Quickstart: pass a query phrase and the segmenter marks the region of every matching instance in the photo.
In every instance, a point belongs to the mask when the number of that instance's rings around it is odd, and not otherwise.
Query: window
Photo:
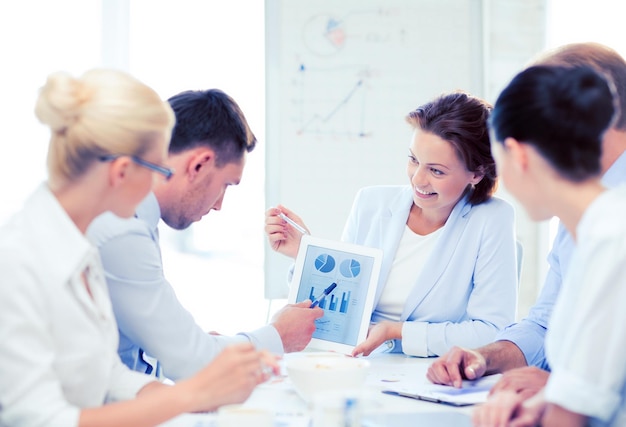
[[[201,221],[182,232],[170,230],[164,223],[160,227],[165,273],[181,301],[204,329],[226,334],[252,330],[266,323],[268,304],[264,297],[263,259],[264,255],[264,146],[270,142],[265,141],[264,44],[264,2],[256,0],[214,1],[197,0],[166,1],[134,0],[129,3],[129,71],[159,91],[163,99],[185,90],[219,88],[232,96],[240,105],[259,143],[249,155],[241,183],[228,189],[221,212],[213,211]]]
[[[626,13],[626,3],[609,0],[597,0],[593,2],[586,0],[550,0],[548,10],[547,47],[552,48],[569,43],[580,42],[595,42],[607,45],[626,58],[626,40],[623,36],[623,17]],[[550,246],[555,236],[558,226],[558,219],[554,218],[549,224]]]
[[[33,112],[39,88],[44,85],[47,75],[54,71],[64,70],[77,75],[100,62],[101,23],[101,7],[99,1],[70,0],[59,0],[54,2],[38,1],[35,9],[32,2],[0,2],[0,49],[3,59],[2,79],[0,79],[0,91],[2,98],[0,105],[0,116],[2,120],[3,135],[0,146],[3,161],[0,170],[0,222],[4,222],[19,209],[27,197],[46,177],[45,163],[49,134],[45,126],[39,124]]]
[[[265,323],[268,308],[263,296],[264,144],[264,2],[256,0],[211,1],[203,0],[156,1],[152,0],[58,0],[54,2],[20,2],[1,2],[0,7],[0,50],[3,54],[3,78],[0,82],[3,101],[0,105],[4,133],[1,145],[3,166],[0,170],[0,221],[4,222],[46,177],[45,156],[49,136],[46,128],[38,123],[33,113],[37,92],[50,72],[64,70],[78,76],[88,69],[102,65],[126,68],[129,72],[155,89],[164,99],[183,90],[217,87],[230,94],[239,103],[259,141],[257,148],[250,154],[241,185],[228,190],[222,212],[213,212],[203,221],[182,233],[169,232],[166,226],[162,227],[163,248],[166,273],[182,301],[205,329],[217,328],[221,334],[253,329]]]

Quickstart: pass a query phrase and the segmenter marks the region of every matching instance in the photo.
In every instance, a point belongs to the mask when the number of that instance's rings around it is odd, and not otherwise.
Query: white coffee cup
[[[311,418],[313,427],[357,427],[362,425],[362,420],[364,416],[376,410],[379,405],[369,391],[360,390],[340,390],[328,392],[318,393],[314,395],[310,407],[312,411]]]
[[[217,414],[217,427],[274,427],[274,417],[271,412],[260,408],[253,408],[238,404],[231,405],[226,405],[219,408]]]

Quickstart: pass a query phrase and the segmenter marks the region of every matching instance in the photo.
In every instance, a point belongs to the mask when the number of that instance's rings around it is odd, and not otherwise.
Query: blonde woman
[[[229,347],[208,366],[189,379],[170,386],[155,382],[154,378],[131,371],[122,364],[117,353],[118,334],[97,250],[83,236],[92,219],[107,210],[123,218],[133,215],[136,206],[151,190],[154,178],[168,179],[174,172],[162,165],[166,155],[174,117],[170,107],[151,89],[124,73],[110,70],[91,70],[78,79],[62,72],[51,75],[40,93],[35,110],[38,119],[51,129],[48,163],[49,178],[29,198],[20,212],[0,229],[0,396],[0,426],[105,426],[154,426],[184,412],[212,410],[223,404],[243,401],[257,384],[265,380],[268,374],[264,367],[278,368],[273,357],[256,351],[250,343]]]

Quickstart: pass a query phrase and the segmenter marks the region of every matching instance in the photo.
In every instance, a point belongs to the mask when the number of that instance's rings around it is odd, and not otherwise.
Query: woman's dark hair
[[[495,162],[491,154],[488,121],[491,107],[487,102],[463,92],[455,92],[448,94],[444,94],[430,102],[419,107],[407,115],[406,120],[414,127],[433,134],[449,142],[455,150],[459,158],[470,172],[481,173],[483,177],[470,194],[468,201],[474,205],[482,203],[489,199],[497,188],[497,176]]]
[[[491,124],[497,141],[502,142],[508,137],[534,146],[547,161],[565,178],[575,182],[579,182],[600,173],[601,142],[604,133],[611,125],[612,119],[617,108],[612,84],[589,67],[576,68],[551,66],[533,66],[519,73],[499,95],[492,113]]]
[[[606,76],[607,80],[611,80],[615,88],[616,96],[616,101],[619,106],[619,111],[616,111],[613,126],[617,129],[624,131],[626,130],[626,63],[620,54],[608,47],[597,43],[589,42],[583,43],[574,43],[565,45],[548,52],[541,57],[534,65],[538,65],[561,66],[570,68],[586,66],[590,67]]]

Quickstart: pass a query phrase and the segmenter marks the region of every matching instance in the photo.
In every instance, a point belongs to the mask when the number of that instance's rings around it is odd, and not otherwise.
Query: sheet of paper
[[[502,375],[498,374],[484,377],[474,381],[470,381],[464,380],[461,388],[425,383],[410,385],[405,382],[397,384],[390,384],[385,390],[396,392],[405,397],[410,397],[437,402],[464,405],[476,404],[486,402],[489,391],[492,387],[499,379]]]

